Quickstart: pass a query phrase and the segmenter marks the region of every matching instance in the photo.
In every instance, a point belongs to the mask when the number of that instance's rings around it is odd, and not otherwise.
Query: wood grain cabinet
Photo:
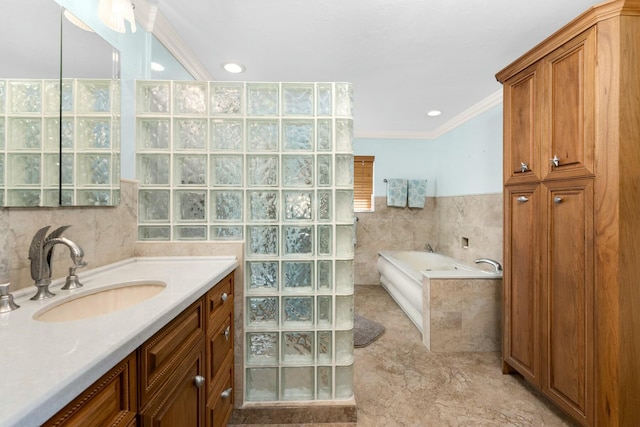
[[[617,0],[594,6],[497,74],[504,90],[504,219],[503,367],[505,373],[518,372],[560,408],[583,426],[640,426],[640,330],[640,250],[636,241],[640,236],[640,23],[640,0]]]

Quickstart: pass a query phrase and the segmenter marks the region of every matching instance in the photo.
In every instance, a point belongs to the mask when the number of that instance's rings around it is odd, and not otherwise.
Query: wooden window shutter
[[[354,211],[372,211],[373,187],[373,172],[374,156],[354,156]]]

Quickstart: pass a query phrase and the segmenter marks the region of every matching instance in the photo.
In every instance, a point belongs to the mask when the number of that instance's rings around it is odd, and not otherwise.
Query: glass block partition
[[[138,238],[147,241],[243,241],[245,245],[244,274],[244,402],[336,400],[353,397],[353,272],[354,238],[353,205],[352,100],[351,85],[344,83],[272,83],[137,81],[136,166],[140,183]]]
[[[118,203],[120,175],[119,162],[120,140],[119,105],[119,86],[118,81],[67,79],[63,81],[61,98],[59,80],[0,80],[0,206],[57,206],[59,202],[58,194],[60,157],[59,152],[62,147],[62,201],[64,205],[112,205]],[[60,108],[62,108],[62,131],[60,131]]]

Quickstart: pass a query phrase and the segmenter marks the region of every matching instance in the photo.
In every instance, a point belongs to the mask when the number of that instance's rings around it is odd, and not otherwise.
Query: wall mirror
[[[119,53],[113,46],[78,20],[76,24],[72,23],[74,16],[64,17],[64,9],[53,0],[2,0],[0,17],[0,53],[3,59],[0,63],[0,206],[15,206],[30,207],[45,206],[113,205],[119,202],[120,168],[120,124]]]

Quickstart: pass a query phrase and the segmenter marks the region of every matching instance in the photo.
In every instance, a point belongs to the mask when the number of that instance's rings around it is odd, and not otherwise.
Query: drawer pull
[[[520,169],[521,172],[523,173],[528,171],[529,169],[528,164],[524,162],[521,162]]]
[[[226,341],[229,341],[230,333],[230,326],[227,326],[224,331],[223,331],[220,333],[224,335]]]
[[[226,399],[230,397],[232,393],[232,388],[227,388],[221,393],[221,397],[222,399]]]
[[[529,199],[525,196],[521,196],[517,198],[517,201],[520,202],[528,202]]]
[[[560,158],[557,157],[557,155],[554,155],[553,159],[551,159],[551,161],[555,167],[558,167],[560,164]]]
[[[554,200],[554,203],[558,204],[562,203],[563,200],[562,197],[554,197],[553,202]]]
[[[197,388],[201,388],[205,383],[205,377],[200,375],[196,375],[194,378],[194,383]]]
[[[227,293],[223,293],[221,296],[221,300],[224,302],[226,302],[228,299],[228,295]]]

